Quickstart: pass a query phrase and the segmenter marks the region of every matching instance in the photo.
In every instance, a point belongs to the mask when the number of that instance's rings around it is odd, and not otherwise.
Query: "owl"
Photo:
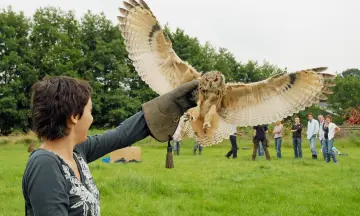
[[[335,86],[334,79],[336,75],[324,72],[328,67],[320,67],[275,75],[259,82],[248,83],[234,82],[226,82],[225,76],[219,71],[199,72],[188,63],[179,58],[172,47],[172,43],[163,30],[148,5],[142,0],[129,0],[123,2],[125,7],[119,8],[120,16],[118,16],[119,26],[129,57],[142,80],[160,95],[164,94],[176,88],[180,85],[195,79],[199,80],[199,86],[195,93],[197,105],[184,113],[180,118],[179,126],[187,136],[195,139],[202,147],[220,143],[234,133],[234,126],[245,127],[272,123],[290,116],[314,104],[327,99],[326,95],[334,93],[328,87]]]

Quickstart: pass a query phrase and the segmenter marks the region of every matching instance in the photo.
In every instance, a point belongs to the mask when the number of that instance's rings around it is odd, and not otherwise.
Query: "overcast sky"
[[[287,67],[289,71],[322,66],[329,66],[329,72],[340,72],[348,68],[360,68],[360,1],[354,0],[304,0],[300,1],[280,0],[194,0],[145,0],[157,17],[161,25],[168,23],[172,30],[178,27],[185,30],[186,34],[197,37],[202,44],[208,41],[214,46],[227,48],[234,54],[238,61],[243,62],[250,60],[257,60],[261,62],[265,60],[282,68]],[[109,19],[116,23],[116,16],[119,15],[118,7],[123,5],[121,0],[86,1],[77,0],[0,0],[0,7],[4,8],[11,4],[15,10],[23,10],[27,16],[31,16],[37,8],[49,5],[59,7],[64,10],[74,10],[79,18],[88,9],[95,13],[104,12]]]

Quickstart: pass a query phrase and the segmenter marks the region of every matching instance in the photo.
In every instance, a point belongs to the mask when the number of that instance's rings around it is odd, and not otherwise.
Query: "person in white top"
[[[275,143],[275,147],[277,154],[277,158],[281,159],[281,152],[282,136],[283,128],[284,128],[282,124],[281,125],[281,121],[277,121],[273,131]]]
[[[319,127],[319,131],[318,135],[320,142],[321,146],[321,150],[323,154],[323,158],[325,162],[326,157],[324,148],[324,144],[325,140],[324,137],[324,133],[323,126],[325,122],[323,115],[319,115],[318,118],[320,126]]]
[[[338,162],[334,153],[332,149],[334,145],[334,138],[336,133],[340,131],[340,129],[337,125],[332,122],[332,119],[330,115],[327,115],[325,119],[325,123],[323,124],[324,136],[325,141],[324,144],[325,148],[324,148],[326,155],[326,162],[330,162],[330,158],[332,158],[334,162],[334,163],[338,163]]]
[[[180,146],[183,134],[182,127],[182,126],[183,125],[179,124],[174,134],[173,135],[174,152],[174,154],[179,155],[180,151]]]
[[[312,113],[309,113],[308,116],[308,121],[309,119],[307,126],[307,139],[309,140],[310,148],[312,153],[312,157],[313,159],[317,159],[316,142],[316,135],[318,134],[319,130],[319,122],[315,119],[313,117]]]
[[[231,134],[229,138],[232,146],[231,150],[225,155],[229,160],[231,154],[233,159],[237,158],[237,153],[238,147],[236,141],[236,135],[241,135],[241,133],[237,132],[237,129],[235,125],[233,128],[233,134]]]

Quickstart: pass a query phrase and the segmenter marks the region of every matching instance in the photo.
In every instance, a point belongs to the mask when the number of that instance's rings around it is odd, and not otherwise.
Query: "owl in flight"
[[[160,95],[167,93],[182,84],[195,79],[200,80],[196,95],[197,106],[188,110],[180,119],[179,125],[183,130],[183,134],[196,139],[200,145],[207,146],[219,143],[225,138],[234,133],[234,127],[239,126],[243,127],[264,124],[269,124],[285,118],[327,98],[325,94],[333,93],[328,87],[336,85],[333,81],[335,75],[322,72],[328,67],[321,67],[297,71],[292,73],[282,73],[261,81],[252,83],[227,83],[223,74],[218,71],[212,71],[201,73],[189,64],[178,57],[174,51],[170,40],[164,32],[148,5],[142,0],[129,0],[124,2],[124,8],[119,8],[121,16],[118,16],[119,26],[127,50],[135,68],[142,80],[150,86],[154,91]]]

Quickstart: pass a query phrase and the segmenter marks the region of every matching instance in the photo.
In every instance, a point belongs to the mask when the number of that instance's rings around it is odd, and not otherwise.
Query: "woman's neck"
[[[66,137],[52,141],[50,140],[43,141],[45,142],[39,147],[41,148],[52,151],[61,157],[65,160],[69,160],[69,161],[73,160],[73,150],[75,146],[75,142],[73,140],[70,136],[68,136]]]

